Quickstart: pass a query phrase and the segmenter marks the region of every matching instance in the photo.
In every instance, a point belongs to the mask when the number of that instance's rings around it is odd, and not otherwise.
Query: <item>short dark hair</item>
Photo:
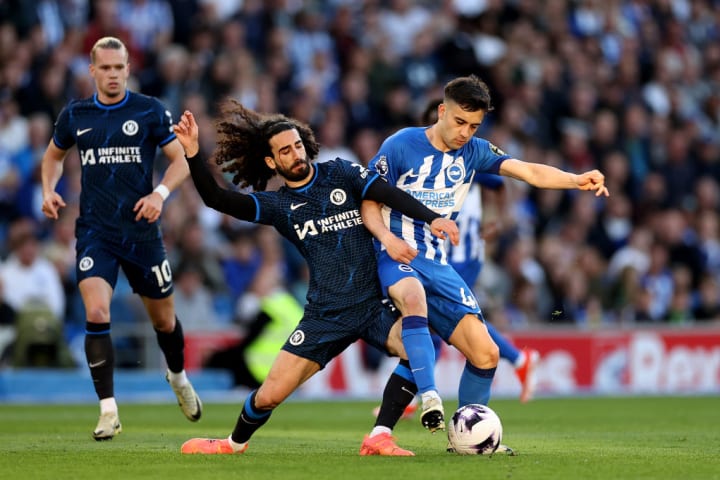
[[[444,89],[444,101],[449,100],[455,102],[465,111],[474,112],[480,110],[487,112],[492,111],[491,98],[488,86],[478,77],[474,75],[456,78],[447,83]]]

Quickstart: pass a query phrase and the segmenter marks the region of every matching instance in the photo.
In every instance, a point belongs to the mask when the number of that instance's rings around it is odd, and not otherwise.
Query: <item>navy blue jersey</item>
[[[285,186],[274,192],[257,192],[252,194],[258,204],[255,222],[272,225],[295,245],[307,261],[310,271],[309,289],[307,294],[308,308],[324,314],[330,314],[367,301],[378,301],[380,290],[377,272],[376,256],[370,232],[364,227],[360,212],[360,206],[368,186],[379,178],[377,174],[371,173],[363,167],[345,160],[338,159],[314,164],[314,174],[312,180],[301,188],[295,189]]]
[[[61,112],[56,122],[53,140],[58,148],[66,150],[77,144],[81,162],[81,187],[80,212],[76,227],[77,236],[90,235],[121,243],[129,241],[142,241],[161,238],[158,222],[151,224],[144,219],[136,222],[133,207],[139,199],[153,191],[153,167],[157,149],[175,139],[170,112],[155,98],[128,91],[124,99],[119,104],[105,105],[99,102],[96,95],[90,98],[70,102]]]

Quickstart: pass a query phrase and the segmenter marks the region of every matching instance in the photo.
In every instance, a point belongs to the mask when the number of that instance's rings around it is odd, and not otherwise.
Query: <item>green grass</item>
[[[520,452],[517,457],[498,456],[489,457],[461,456],[445,453],[446,436],[426,433],[417,420],[400,422],[395,432],[401,446],[415,451],[415,458],[361,457],[357,454],[362,437],[372,428],[371,402],[289,402],[281,406],[252,440],[248,452],[241,456],[184,456],[178,452],[183,440],[198,436],[224,437],[231,432],[240,404],[207,404],[201,421],[195,425],[184,420],[176,405],[120,405],[124,432],[109,442],[94,442],[90,435],[98,414],[97,405],[41,406],[0,405],[0,478],[9,479],[238,479],[391,479],[395,480],[446,479],[720,479],[720,399],[711,397],[669,398],[628,398],[542,399],[523,405],[514,400],[496,400],[491,404],[504,422],[504,442]]]

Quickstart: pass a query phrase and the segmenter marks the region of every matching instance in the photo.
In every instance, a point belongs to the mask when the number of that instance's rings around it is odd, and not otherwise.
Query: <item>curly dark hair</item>
[[[273,156],[269,142],[273,136],[284,131],[293,129],[297,130],[305,148],[309,161],[313,160],[319,152],[319,146],[311,129],[308,125],[280,114],[261,114],[246,108],[232,98],[220,103],[220,116],[215,123],[218,134],[217,147],[213,156],[217,165],[221,166],[223,172],[233,173],[232,182],[241,187],[251,187],[256,191],[261,191],[266,188],[268,180],[275,175],[276,171],[268,167],[263,158]]]

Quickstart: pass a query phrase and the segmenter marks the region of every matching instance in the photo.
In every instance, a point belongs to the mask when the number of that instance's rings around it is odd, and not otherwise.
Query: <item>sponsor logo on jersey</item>
[[[77,129],[76,132],[76,136],[81,136],[90,131],[94,129],[92,128],[88,128],[84,129]]]
[[[84,272],[90,270],[94,265],[94,260],[90,257],[87,256],[82,258],[79,262],[79,269]]]
[[[297,346],[303,343],[305,339],[305,335],[303,331],[301,330],[295,330],[292,334],[289,339],[289,343],[294,346]]]
[[[133,120],[127,120],[129,121],[124,122],[122,126],[122,131],[128,136],[133,136],[137,134],[139,130],[139,126],[137,122]]]
[[[405,272],[413,272],[413,268],[408,265],[404,264],[401,264],[397,266],[399,270]]]
[[[347,199],[347,195],[345,191],[341,189],[334,189],[330,194],[330,200],[332,203],[336,205],[340,205],[344,204]]]
[[[140,146],[128,146],[126,147],[106,147],[83,150],[80,153],[82,166],[89,165],[119,164],[126,163],[142,163],[141,150]]]
[[[354,227],[363,224],[359,210],[354,209],[317,220],[312,219],[307,221],[302,224],[295,224],[294,228],[299,239],[303,240],[308,236],[315,236],[321,233],[332,232]]]
[[[296,203],[291,203],[290,208],[292,211],[296,210],[301,207],[307,204],[307,202],[301,202],[303,203],[294,204]]]

